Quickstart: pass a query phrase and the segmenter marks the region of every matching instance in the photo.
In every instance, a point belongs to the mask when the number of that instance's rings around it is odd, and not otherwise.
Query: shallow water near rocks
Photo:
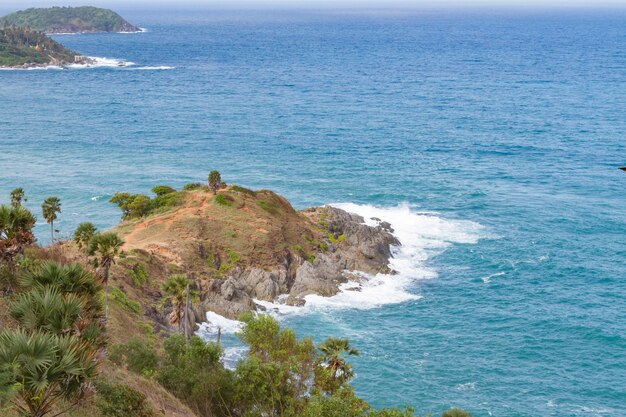
[[[405,244],[394,260],[399,281],[379,276],[379,286],[330,299],[312,299],[304,309],[280,314],[285,324],[320,341],[329,335],[346,336],[362,353],[355,361],[357,392],[377,407],[410,404],[423,413],[458,406],[471,410],[475,416],[620,416],[626,410],[626,245],[625,174],[615,168],[626,163],[626,54],[626,13],[620,12],[377,13],[294,12],[144,13],[119,11],[148,32],[133,34],[92,34],[54,37],[83,54],[135,63],[127,67],[0,72],[0,200],[5,203],[12,187],[23,186],[36,213],[47,194],[60,196],[64,210],[55,225],[66,238],[80,221],[93,221],[101,230],[117,223],[120,213],[106,201],[115,191],[146,192],[155,185],[203,181],[209,169],[219,169],[226,181],[280,192],[298,208],[339,202],[367,217],[388,218]],[[49,229],[41,220],[36,230],[45,244]]]

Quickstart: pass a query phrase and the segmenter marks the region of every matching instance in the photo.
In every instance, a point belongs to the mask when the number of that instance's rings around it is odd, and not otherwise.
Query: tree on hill
[[[109,273],[111,265],[115,263],[116,258],[120,255],[122,247],[124,243],[115,233],[109,232],[95,235],[91,241],[89,252],[90,255],[96,255],[98,258],[98,264],[102,271],[102,280],[105,286],[105,319],[108,320],[109,290]]]
[[[19,278],[20,287],[29,290],[17,296],[10,307],[10,314],[19,323],[20,327],[29,330],[42,330],[59,334],[73,334],[97,347],[102,347],[104,343],[103,337],[104,329],[100,320],[102,316],[102,307],[99,295],[102,288],[97,282],[93,275],[78,264],[63,265],[55,262],[49,261],[28,271]]]
[[[42,205],[42,212],[43,216],[46,221],[51,227],[51,240],[54,244],[54,220],[56,220],[58,215],[61,211],[61,203],[59,198],[54,196],[50,196],[45,199]]]
[[[348,339],[344,339],[331,337],[318,346],[320,353],[321,369],[328,372],[318,372],[317,379],[323,390],[332,394],[350,380],[354,375],[351,365],[344,359],[344,355],[350,355],[355,356],[359,355],[359,351],[350,346]]]
[[[214,170],[212,171],[211,171],[208,177],[208,185],[214,195],[216,194],[222,183],[221,176],[221,175],[218,171]]]
[[[91,240],[96,235],[97,229],[92,223],[88,222],[83,223],[79,224],[74,233],[73,238],[79,249],[84,249],[86,258],[87,259],[89,252],[89,248]]]
[[[132,194],[124,192],[120,193],[115,193],[109,202],[117,204],[122,211],[122,219],[129,219],[141,217],[147,214],[151,208],[151,199],[147,196],[143,194]]]
[[[75,406],[89,391],[88,381],[97,374],[96,354],[92,346],[73,335],[59,335],[38,331],[30,333],[22,329],[4,330],[0,335],[0,365],[14,365],[9,374],[1,380],[0,392],[12,390],[16,393],[10,400],[22,416],[43,417],[52,413],[54,407],[63,400],[67,401],[71,407],[54,416],[63,414]]]
[[[5,283],[8,290],[12,289],[14,285],[13,281],[15,277],[15,261],[17,257],[22,255],[25,248],[35,242],[35,238],[32,231],[35,224],[36,220],[32,213],[21,205],[15,206],[10,206],[2,205],[0,208],[0,268],[6,268],[9,280]]]
[[[25,193],[23,189],[24,188],[18,187],[11,191],[10,196],[11,205],[15,207],[16,206],[20,206],[23,202],[27,201],[25,197]]]
[[[177,274],[169,277],[162,287],[162,290],[167,297],[166,300],[168,300],[172,303],[173,309],[170,320],[173,324],[177,323],[178,325],[179,331],[182,331],[182,326],[183,320],[188,320],[188,313],[185,308],[188,288],[189,286],[189,296],[190,300],[197,300],[198,297],[197,290],[190,288],[190,282],[186,276],[181,274]]]

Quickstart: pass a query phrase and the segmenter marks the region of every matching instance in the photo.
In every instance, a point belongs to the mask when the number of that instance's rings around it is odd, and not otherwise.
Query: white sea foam
[[[501,276],[507,274],[504,272],[498,272],[484,277],[482,278],[483,282],[487,284],[491,282],[491,279],[496,277]]]
[[[359,273],[363,278],[360,283],[350,282],[341,285],[339,293],[331,297],[311,295],[305,297],[306,304],[302,307],[284,305],[285,295],[273,302],[253,300],[268,313],[278,317],[307,314],[317,311],[325,312],[340,309],[369,309],[388,304],[396,304],[421,298],[415,291],[415,283],[420,280],[436,278],[437,274],[434,269],[426,265],[427,260],[453,244],[475,244],[480,238],[490,237],[482,226],[475,222],[442,218],[437,213],[419,212],[407,204],[386,208],[348,203],[331,204],[349,212],[361,215],[366,223],[372,226],[379,224],[379,219],[390,223],[401,245],[393,248],[393,257],[390,261],[390,266],[397,274],[379,274],[375,276]],[[221,328],[222,334],[232,334],[241,329],[243,323],[209,312],[207,316],[207,322],[202,324],[198,333],[209,340],[214,340],[217,328]],[[225,351],[225,362],[232,364],[244,353],[238,346]],[[462,388],[473,388],[469,385]]]
[[[144,33],[148,32],[148,30],[144,28],[138,28],[141,30],[137,31],[124,31],[116,32],[114,33],[123,34],[131,34]]]
[[[458,384],[455,388],[458,390],[475,390],[476,388],[476,382],[467,382],[469,383],[462,384]]]
[[[370,205],[359,205],[351,203],[338,203],[331,206],[361,215],[367,225],[378,226],[380,220],[389,222],[394,230],[394,234],[402,245],[393,249],[393,257],[390,261],[390,267],[398,273],[393,275],[381,274],[374,276],[359,274],[364,278],[361,283],[350,282],[342,285],[339,293],[331,297],[324,297],[317,295],[305,296],[305,307],[293,307],[282,304],[280,299],[273,303],[256,300],[254,301],[266,308],[268,312],[278,315],[293,314],[304,314],[312,310],[344,309],[348,308],[359,309],[369,309],[388,304],[395,304],[422,298],[412,291],[415,283],[420,280],[436,278],[437,274],[435,270],[425,265],[427,260],[453,244],[473,244],[482,238],[487,237],[484,227],[477,223],[469,221],[445,219],[435,213],[419,212],[406,203],[393,207],[378,207]]]
[[[64,66],[51,65],[25,68],[0,68],[0,70],[9,71],[20,71],[43,70],[54,70],[77,69],[102,68],[116,68],[128,70],[155,70],[153,71],[170,70],[175,69],[175,67],[166,65],[148,66],[138,66],[133,62],[121,59],[102,57],[87,57],[93,62],[80,64],[71,64]]]
[[[243,323],[236,320],[232,320],[210,311],[206,313],[207,321],[202,323],[199,330],[200,333],[217,334],[219,328],[222,334],[233,334],[242,329]]]
[[[68,68],[78,69],[85,68],[110,67],[121,67],[119,68],[129,67],[135,65],[135,63],[128,61],[120,59],[111,58],[103,57],[86,57],[93,61],[92,63],[82,64],[74,64],[68,65]]]
[[[64,68],[60,66],[49,65],[47,66],[36,67],[22,68],[17,68],[1,67],[0,70],[3,71],[22,71],[43,70],[63,70]]]
[[[130,68],[133,70],[170,70],[175,69],[175,67],[169,66],[141,66],[143,67]]]

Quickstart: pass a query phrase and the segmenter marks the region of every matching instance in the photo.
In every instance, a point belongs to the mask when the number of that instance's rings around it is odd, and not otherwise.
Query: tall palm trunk
[[[182,314],[182,301],[180,300],[179,299],[177,307],[178,323],[178,329],[181,334],[182,332],[182,319],[183,321]]]
[[[53,223],[55,222],[51,221],[50,223],[51,227],[51,244],[54,245],[54,230]]]
[[[104,267],[104,272],[105,294],[105,322],[108,322],[109,302],[109,287],[108,283],[109,277],[109,264],[105,264]]]

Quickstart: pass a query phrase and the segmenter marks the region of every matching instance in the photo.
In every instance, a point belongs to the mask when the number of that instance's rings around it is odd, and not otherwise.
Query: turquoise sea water
[[[106,201],[115,191],[147,192],[153,185],[203,181],[209,169],[219,169],[226,181],[281,192],[299,208],[328,203],[350,203],[353,210],[390,219],[406,246],[395,260],[401,282],[382,277],[363,293],[310,302],[310,308],[281,316],[302,335],[313,335],[318,341],[329,335],[346,335],[362,353],[355,361],[357,391],[376,406],[412,404],[419,410],[438,412],[453,405],[467,408],[477,416],[623,416],[626,412],[626,174],[615,168],[626,163],[626,12],[368,13],[312,12],[126,12],[128,19],[149,30],[140,34],[56,36],[67,46],[91,56],[125,59],[135,66],[61,70],[0,71],[0,202],[15,185],[24,187],[35,210],[46,195],[59,195],[64,208],[56,227],[68,237],[77,223],[88,219],[104,229],[117,223],[120,213]],[[37,229],[41,242],[46,243],[48,227],[41,223]]]

